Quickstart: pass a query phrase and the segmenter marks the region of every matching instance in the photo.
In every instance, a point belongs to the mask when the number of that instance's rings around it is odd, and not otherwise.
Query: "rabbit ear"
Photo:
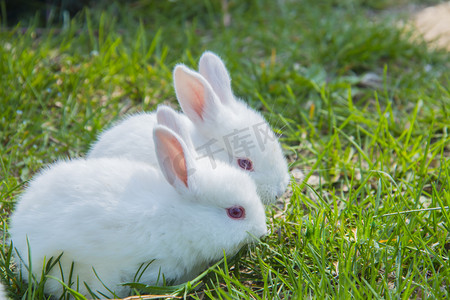
[[[205,77],[210,84],[214,91],[218,96],[220,100],[223,104],[228,104],[232,101],[234,101],[234,98],[231,87],[231,80],[227,70],[222,60],[218,56],[211,52],[205,51],[201,57],[199,63],[199,71],[201,75]]]
[[[163,125],[167,127],[172,130],[179,135],[186,144],[189,149],[194,149],[190,136],[188,132],[186,124],[183,124],[182,116],[174,110],[168,106],[164,105],[159,105],[156,112],[157,122],[158,124]]]
[[[215,116],[221,111],[221,103],[210,85],[203,76],[183,65],[176,65],[174,72],[174,83],[177,97],[183,111],[192,122],[197,123],[202,123],[206,120],[215,120]]]
[[[174,132],[165,126],[158,125],[154,128],[153,135],[156,154],[160,168],[168,182],[179,192],[185,192],[186,189],[191,189],[192,180],[189,180],[191,176],[195,171],[195,167],[194,162],[183,140]]]

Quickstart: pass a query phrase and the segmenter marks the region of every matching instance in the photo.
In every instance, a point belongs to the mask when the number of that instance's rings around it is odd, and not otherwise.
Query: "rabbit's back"
[[[155,113],[140,113],[128,116],[116,124],[99,135],[98,139],[93,145],[87,155],[88,158],[115,157],[122,157],[134,160],[143,161],[151,164],[157,167],[157,160],[154,152],[153,135],[153,129],[157,122]]]
[[[52,239],[64,245],[64,241],[69,240],[66,244],[76,248],[76,243],[72,243],[71,239],[80,239],[98,241],[102,239],[111,240],[106,234],[118,234],[130,224],[128,218],[138,212],[142,214],[150,214],[157,209],[161,202],[159,198],[170,197],[175,197],[175,193],[163,179],[161,174],[155,168],[142,163],[119,158],[61,161],[46,169],[33,179],[18,203],[11,219],[11,236],[18,235],[21,230],[27,233],[30,242],[36,237],[36,243],[52,233]]]

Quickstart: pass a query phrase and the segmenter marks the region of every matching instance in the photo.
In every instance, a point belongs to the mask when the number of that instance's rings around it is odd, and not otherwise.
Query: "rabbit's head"
[[[289,176],[286,161],[276,136],[261,114],[255,111],[242,101],[234,97],[231,89],[230,78],[222,61],[212,53],[206,52],[200,60],[200,74],[182,65],[178,65],[174,71],[174,82],[178,100],[183,111],[194,124],[195,128],[205,137],[204,145],[197,146],[198,155],[208,161],[214,166],[218,160],[226,161],[230,164],[247,172],[255,181],[259,195],[265,204],[274,202],[279,195],[283,194],[289,182]]]
[[[192,154],[194,151],[184,142],[188,137],[181,138],[178,134],[165,126],[157,125],[153,132],[156,153],[161,170],[165,178],[175,189],[180,195],[184,202],[187,201],[191,203],[183,208],[183,214],[189,217],[176,221],[185,224],[179,228],[180,232],[189,227],[189,232],[181,237],[188,240],[181,244],[185,247],[195,246],[196,251],[208,261],[217,260],[223,255],[223,250],[228,255],[234,255],[243,245],[252,241],[254,237],[260,237],[267,233],[264,208],[258,196],[254,182],[245,172],[236,169],[222,162],[218,162],[215,169],[206,161],[196,160]]]

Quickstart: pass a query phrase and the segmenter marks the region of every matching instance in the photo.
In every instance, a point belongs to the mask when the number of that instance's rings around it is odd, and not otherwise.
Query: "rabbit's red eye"
[[[246,158],[241,158],[237,159],[237,162],[240,168],[241,168],[248,171],[253,171],[253,164],[251,160]]]
[[[243,207],[239,206],[232,206],[234,207],[227,208],[227,213],[230,218],[235,219],[243,219],[245,216],[245,210]]]

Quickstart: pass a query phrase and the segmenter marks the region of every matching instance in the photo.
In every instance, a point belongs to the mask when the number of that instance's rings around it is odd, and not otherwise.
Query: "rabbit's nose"
[[[262,238],[269,234],[269,231],[266,224],[264,224],[264,225],[259,232],[259,238]]]
[[[282,184],[283,185],[279,185],[278,189],[277,187],[276,195],[275,195],[277,199],[284,195],[285,192],[287,187],[286,185]]]

